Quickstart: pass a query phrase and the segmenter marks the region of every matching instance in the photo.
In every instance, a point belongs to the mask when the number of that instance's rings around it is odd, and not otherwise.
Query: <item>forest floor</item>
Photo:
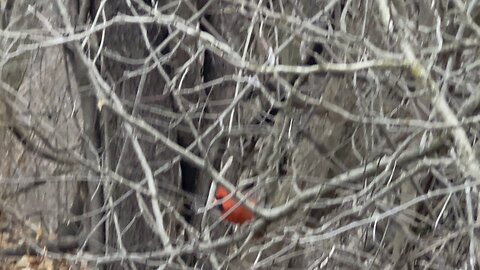
[[[0,270],[87,270],[86,264],[80,263],[74,265],[69,263],[64,260],[54,260],[45,256],[37,256],[26,254],[20,254],[13,256],[2,255],[2,251],[19,249],[18,247],[22,246],[25,241],[27,235],[29,234],[22,225],[10,220],[0,212]],[[38,235],[34,238],[41,237],[42,232],[40,228],[36,233]]]

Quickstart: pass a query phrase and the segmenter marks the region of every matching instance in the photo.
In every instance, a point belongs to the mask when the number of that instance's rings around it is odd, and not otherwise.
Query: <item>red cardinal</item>
[[[243,205],[238,203],[238,200],[233,197],[222,202],[220,206],[222,214],[229,213],[225,218],[228,221],[235,224],[242,224],[248,222],[254,218],[254,214]],[[218,186],[216,190],[215,197],[217,200],[221,200],[229,195],[229,193],[224,187]],[[229,210],[233,208],[233,210]]]

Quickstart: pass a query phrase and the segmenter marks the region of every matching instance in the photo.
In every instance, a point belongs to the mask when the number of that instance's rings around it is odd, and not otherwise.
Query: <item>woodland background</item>
[[[427,0],[423,1],[383,0],[59,0],[1,0],[0,61],[1,72],[0,89],[0,257],[4,267],[59,269],[67,266],[90,269],[478,269],[480,258],[479,233],[479,198],[480,171],[478,157],[480,86],[480,4],[475,0]],[[235,227],[222,220],[212,201],[214,186],[219,184],[236,191],[235,196],[244,202],[254,197],[257,204],[246,203],[256,216],[255,222]]]

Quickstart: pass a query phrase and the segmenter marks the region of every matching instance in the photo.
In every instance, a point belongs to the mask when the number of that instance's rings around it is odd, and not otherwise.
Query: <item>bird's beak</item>
[[[220,211],[222,211],[223,208],[221,203],[215,198],[213,200],[213,204],[214,204],[216,209]]]

